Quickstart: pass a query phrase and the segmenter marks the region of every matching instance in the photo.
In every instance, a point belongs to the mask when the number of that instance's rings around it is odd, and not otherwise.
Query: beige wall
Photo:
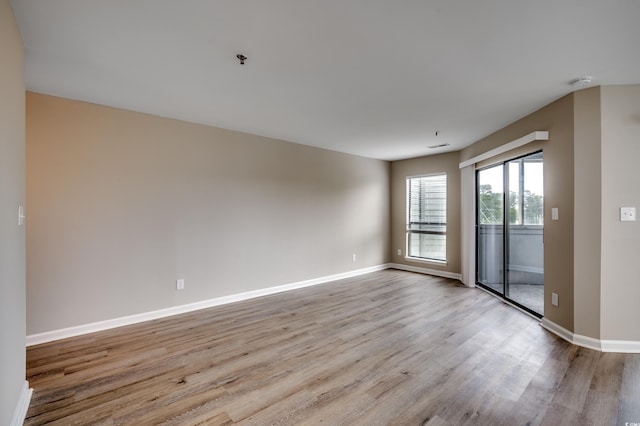
[[[640,222],[619,222],[619,208],[628,206],[640,208],[640,168],[637,163],[640,158],[640,85],[626,86],[603,86],[601,95],[602,131],[602,196],[601,213],[602,217],[601,310],[601,333],[603,339],[640,341],[640,321],[638,317],[638,301],[640,301]]]
[[[601,221],[601,139],[600,87],[597,87],[574,92],[574,162],[575,168],[574,202],[575,206],[574,225],[574,332],[580,335],[600,339],[600,331]]]
[[[461,189],[460,172],[458,165],[458,152],[443,154],[393,162],[391,166],[391,192],[392,196],[391,207],[391,261],[395,263],[459,274],[461,273],[460,236],[460,193]],[[405,258],[406,252],[406,177],[429,174],[447,173],[447,264],[443,265],[438,263],[409,260]],[[397,255],[397,249],[401,250],[402,255]]]
[[[640,224],[636,222],[623,223],[619,221],[619,208],[625,206],[640,207],[640,170],[636,164],[640,154],[638,139],[640,132],[640,85],[597,87],[578,91],[563,98],[461,151],[461,162],[536,130],[549,130],[551,138],[546,142],[536,142],[482,163],[484,164],[543,148],[545,164],[545,318],[578,335],[605,340],[640,341],[636,302],[640,297],[640,265],[636,259],[640,249]],[[550,207],[559,207],[560,221],[550,221]],[[560,299],[559,308],[550,304],[550,292],[558,292]]]
[[[482,164],[543,149],[545,161],[545,318],[577,334],[602,339],[640,340],[633,312],[640,286],[634,286],[640,273],[634,254],[640,251],[638,223],[619,223],[618,208],[624,205],[640,207],[637,188],[638,129],[639,85],[587,89],[566,96],[461,151],[388,163],[179,121],[36,94],[27,93],[28,281],[27,334],[63,328],[392,262],[455,273],[461,273],[459,163],[537,130],[550,130],[550,141],[537,141]],[[448,232],[446,265],[405,260],[405,177],[440,172],[448,174]],[[186,290],[175,291],[175,278],[186,278]],[[559,207],[560,221],[550,221],[550,208]],[[551,306],[551,292],[560,294],[560,307]],[[21,106],[19,99],[2,107]]]
[[[503,158],[513,157],[542,149],[544,157],[545,225],[544,233],[545,301],[545,317],[568,330],[573,330],[574,324],[573,264],[574,258],[573,250],[574,222],[573,195],[574,175],[573,142],[574,138],[573,117],[573,95],[568,95],[462,150],[458,161],[465,161],[537,130],[550,132],[550,140],[542,142],[534,142],[500,157]],[[551,292],[559,293],[559,308],[551,305]],[[550,211],[553,206],[559,208],[559,221],[552,221]]]
[[[24,205],[25,141],[24,129],[25,125],[25,107],[23,53],[23,44],[8,0],[0,0],[0,237],[0,424],[9,426],[25,380],[25,238],[24,227],[18,227],[18,205]]]
[[[389,163],[200,125],[27,92],[27,187],[29,214],[27,234],[28,282],[27,334],[32,334],[355,270],[389,262]],[[185,291],[175,291],[175,279],[185,278]]]

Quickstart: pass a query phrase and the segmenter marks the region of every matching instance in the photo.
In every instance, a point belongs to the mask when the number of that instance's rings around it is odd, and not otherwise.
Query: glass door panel
[[[509,222],[507,226],[506,252],[507,276],[505,292],[506,297],[531,310],[540,315],[544,314],[544,274],[543,255],[544,251],[543,242],[543,202],[544,198],[543,187],[543,170],[542,153],[538,153],[508,162],[508,190]]]
[[[478,255],[477,259],[478,267],[478,281],[488,287],[499,293],[504,295],[504,265],[503,261],[504,229],[504,169],[503,164],[486,169],[480,170],[477,176],[478,191],[477,198],[478,202],[477,221],[478,226],[477,233]]]
[[[477,171],[477,283],[531,312],[541,316],[544,314],[543,213],[543,152],[539,152]]]

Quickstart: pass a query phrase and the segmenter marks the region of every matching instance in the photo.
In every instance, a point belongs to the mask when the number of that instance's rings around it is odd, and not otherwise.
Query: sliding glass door
[[[477,177],[477,278],[478,284],[539,316],[544,314],[543,218],[543,160],[542,151],[530,155],[478,170]]]
[[[504,295],[504,253],[503,249],[504,243],[504,168],[502,164],[478,171],[477,180],[477,203],[478,213],[477,218],[478,282],[503,295]]]

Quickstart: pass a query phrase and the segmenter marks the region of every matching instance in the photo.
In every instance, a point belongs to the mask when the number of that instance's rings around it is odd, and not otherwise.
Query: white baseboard
[[[30,346],[76,336],[162,318],[207,308],[301,288],[312,286],[357,276],[390,268],[454,279],[462,281],[461,274],[395,263],[389,263],[333,275],[277,286],[240,293],[133,315],[56,330],[26,336],[26,346]],[[635,353],[640,353],[640,341],[602,340],[576,334],[543,317],[540,322],[541,326],[572,344],[604,352]],[[14,420],[26,415],[32,391],[29,387],[26,381],[14,416]]]
[[[632,353],[640,353],[640,341],[603,340],[590,337],[574,333],[543,317],[541,324],[544,328],[571,343],[583,347],[603,352]]]
[[[567,341],[573,344],[573,333],[561,326],[549,320],[545,317],[543,317],[540,322],[540,325],[547,330]]]
[[[437,276],[447,278],[455,279],[461,281],[462,279],[462,275],[458,273],[454,273],[446,271],[437,270],[407,265],[395,263],[391,263],[387,265],[390,268],[407,271]]]
[[[605,352],[630,353],[640,353],[640,341],[632,341],[610,340],[602,340],[602,351]]]
[[[14,412],[10,425],[13,426],[22,426],[26,417],[30,402],[33,391],[29,386],[28,381],[25,381],[22,388],[21,393]]]
[[[171,316],[207,308],[282,292],[316,285],[338,280],[357,276],[390,268],[388,264],[384,264],[375,266],[333,275],[277,286],[240,293],[162,309],[108,320],[30,335],[26,336],[26,346],[31,346],[57,340],[142,322]]]
[[[603,342],[602,340],[574,333],[572,333],[573,337],[571,343],[583,347],[603,352]]]

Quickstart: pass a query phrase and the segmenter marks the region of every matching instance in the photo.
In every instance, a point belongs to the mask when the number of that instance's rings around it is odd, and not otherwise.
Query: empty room
[[[636,216],[640,203],[640,85],[640,3],[630,0],[507,2],[417,1],[160,1],[0,0],[0,425],[18,425],[635,425],[640,424],[640,226]]]

